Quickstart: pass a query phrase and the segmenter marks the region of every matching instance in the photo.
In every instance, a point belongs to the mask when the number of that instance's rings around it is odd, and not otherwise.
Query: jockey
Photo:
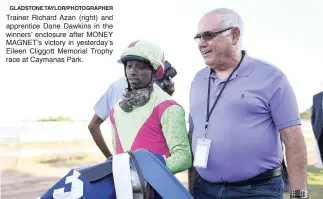
[[[123,96],[114,106],[110,113],[110,118],[112,125],[112,136],[113,150],[117,155],[109,157],[107,161],[89,167],[73,169],[56,183],[38,199],[74,199],[79,198],[90,199],[143,198],[167,199],[172,198],[191,199],[192,197],[186,189],[173,174],[184,171],[190,168],[192,164],[192,156],[186,129],[185,114],[183,108],[174,101],[170,95],[161,90],[154,90],[153,86],[155,79],[163,78],[164,53],[158,46],[148,41],[141,40],[132,43],[121,55],[121,60],[123,64],[128,85]],[[130,154],[125,160],[125,154]]]
[[[148,150],[155,154],[163,155],[165,159],[167,167],[173,174],[184,171],[190,168],[192,164],[192,155],[187,134],[184,109],[172,99],[172,97],[163,91],[154,90],[153,85],[156,79],[162,78],[164,67],[164,53],[158,46],[148,41],[140,40],[132,43],[123,52],[120,59],[124,66],[125,75],[128,83],[128,87],[125,91],[122,98],[117,102],[111,111],[110,118],[112,125],[112,141],[113,149],[116,154],[120,154],[129,151],[135,151],[140,148]]]

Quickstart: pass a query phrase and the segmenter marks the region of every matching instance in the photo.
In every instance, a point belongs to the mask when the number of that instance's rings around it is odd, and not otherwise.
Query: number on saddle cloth
[[[166,167],[164,158],[160,155],[153,154],[146,150],[139,149],[132,153],[127,153],[114,156],[110,158],[105,162],[92,166],[84,168],[73,169],[65,176],[61,179],[43,195],[36,199],[90,199],[94,198],[99,199],[119,199],[119,196],[127,193],[120,193],[119,195],[121,185],[114,184],[115,180],[117,183],[119,177],[126,179],[126,183],[122,184],[122,192],[126,189],[128,190],[127,194],[132,194],[134,199],[140,199],[145,198],[145,193],[147,198],[157,193],[162,198],[169,199],[174,198],[189,199],[193,199],[186,189],[170,171]],[[118,167],[123,167],[125,168],[118,171]],[[112,168],[114,164],[116,168]],[[127,175],[124,174],[126,171]]]
[[[36,199],[90,199],[94,198],[99,199],[116,199],[112,171],[112,162],[111,160],[96,165],[83,168],[73,169],[69,171],[69,172],[47,191],[41,196]]]

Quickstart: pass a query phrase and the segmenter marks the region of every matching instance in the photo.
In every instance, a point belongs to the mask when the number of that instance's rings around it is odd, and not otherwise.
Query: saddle
[[[100,180],[111,175],[113,175],[114,186],[117,199],[158,199],[162,198],[169,199],[177,198],[186,199],[193,199],[193,198],[186,189],[170,171],[166,167],[165,159],[160,155],[155,155],[146,150],[139,149],[134,152],[127,152],[110,157],[108,161],[90,167],[77,169],[78,171],[92,183]]]

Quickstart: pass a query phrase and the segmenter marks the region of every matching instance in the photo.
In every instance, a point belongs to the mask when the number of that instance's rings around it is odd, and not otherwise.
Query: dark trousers
[[[317,141],[318,141],[318,145],[321,157],[322,163],[323,161],[323,128],[322,128],[320,137],[319,138]]]
[[[283,149],[283,158],[282,162],[283,172],[283,178],[286,184],[287,182],[288,184],[288,174],[287,167],[285,161],[285,155],[284,157],[285,152]],[[282,140],[281,143],[283,144]]]
[[[283,159],[282,163],[283,171],[283,178],[286,184],[287,182],[288,184],[288,173],[286,164],[284,158]]]
[[[240,186],[226,185],[217,184],[208,182],[198,175],[197,171],[195,174],[195,178],[193,186],[193,192],[192,196],[196,199],[245,199],[249,198],[256,199],[283,199],[283,181],[282,176],[276,177],[261,183]]]

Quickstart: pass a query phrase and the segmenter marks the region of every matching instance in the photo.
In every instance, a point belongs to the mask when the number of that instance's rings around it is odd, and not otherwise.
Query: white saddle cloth
[[[112,165],[113,173],[113,177],[115,186],[116,196],[117,199],[142,199],[143,195],[141,191],[141,186],[140,182],[139,177],[135,169],[130,168],[130,157],[128,153],[124,153],[122,154],[114,155],[113,158]],[[146,186],[146,181],[145,184]]]

